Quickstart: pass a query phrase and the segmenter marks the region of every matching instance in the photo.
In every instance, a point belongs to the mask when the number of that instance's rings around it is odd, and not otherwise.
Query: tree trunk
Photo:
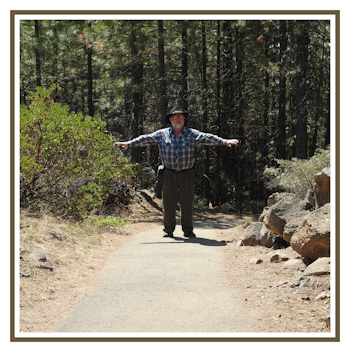
[[[280,21],[280,71],[279,94],[279,100],[278,123],[277,148],[277,152],[278,158],[282,159],[286,159],[285,138],[285,134],[286,112],[286,51],[287,47],[286,26],[286,21]]]
[[[236,29],[236,75],[235,79],[236,83],[235,105],[235,135],[240,139],[243,147],[245,140],[243,130],[244,95],[243,97],[244,87],[244,72],[243,68],[244,48],[243,39],[244,41],[243,31],[243,27],[239,26]],[[230,152],[232,156],[229,160],[232,160],[232,172],[233,178],[237,186],[236,188],[235,195],[236,200],[240,213],[242,210],[244,199],[243,200],[244,187],[243,183],[244,177],[244,171],[247,169],[242,166],[243,161],[241,156],[236,152],[236,148],[232,148]]]
[[[165,70],[164,51],[164,35],[163,20],[159,20],[158,23],[158,49],[159,71],[159,87],[160,101],[159,114],[162,122],[163,120],[164,122],[164,118],[167,113],[167,105],[166,82]]]
[[[131,101],[131,128],[132,136],[135,137],[142,134],[142,126],[141,126],[143,107],[143,61],[138,52],[137,41],[136,26],[137,24],[133,21],[131,21],[132,25],[131,36],[130,41],[132,58],[131,73],[132,94]],[[131,157],[134,162],[139,162],[141,159],[141,148],[132,148]]]
[[[297,36],[297,45],[296,62],[298,70],[296,76],[296,139],[295,156],[300,159],[306,159],[308,155],[307,154],[307,112],[306,108],[307,96],[307,66],[308,46],[309,40],[307,30],[308,21],[300,21],[301,25],[300,32]]]
[[[35,59],[36,65],[36,86],[40,86],[42,85],[41,74],[41,66],[40,49],[40,28],[39,21],[37,20],[35,20],[35,34],[36,42],[35,51],[36,61]]]
[[[88,73],[87,77],[88,85],[88,112],[89,116],[93,117],[94,115],[93,94],[93,80],[92,59],[92,53],[93,49],[90,40],[89,40],[87,44],[87,55]],[[91,21],[88,22],[89,31],[91,34]]]
[[[181,108],[184,110],[188,111],[188,85],[187,81],[188,71],[188,46],[187,29],[187,25],[186,21],[180,21],[181,26],[182,44],[182,53],[181,57],[182,61],[181,85],[181,91],[180,96]]]
[[[261,141],[262,139],[262,156],[266,161],[268,154],[269,147],[268,149],[270,138],[269,133],[270,127],[269,123],[270,101],[270,76],[269,72],[268,67],[266,67],[265,74],[264,87],[263,110],[263,117],[262,136]],[[266,36],[265,43],[265,57],[266,63],[269,63],[269,43],[268,36]]]
[[[232,21],[223,21],[223,26],[222,30],[223,34],[223,43],[222,78],[222,117],[220,121],[220,135],[224,137],[228,137],[227,134],[233,124],[235,119],[234,90],[235,85],[233,72],[234,72],[233,41],[234,34],[232,27]],[[230,175],[232,170],[230,152],[229,148],[224,148],[221,155],[222,161],[222,167],[220,172],[224,172],[227,177]],[[220,194],[220,203],[222,204],[228,201],[228,193],[227,186],[221,181],[224,181],[220,178],[219,190]]]
[[[220,134],[222,130],[221,125],[221,46],[222,42],[221,37],[221,21],[217,20],[217,40],[216,44],[217,54],[216,77],[216,99],[217,117],[216,124],[218,128]],[[218,185],[218,189],[220,189],[221,180],[219,171],[222,169],[222,148],[218,147],[216,150],[216,162],[214,168],[214,174],[215,184]],[[216,192],[212,196],[212,205],[215,206],[221,204],[221,192]]]
[[[206,37],[206,26],[205,21],[202,21],[202,25],[201,29],[202,33],[202,90],[203,98],[202,96],[203,106],[203,126],[206,131],[208,128],[208,112],[207,89],[207,60]],[[204,171],[205,175],[204,180],[204,184],[206,204],[208,207],[209,203],[210,194],[209,173],[209,147],[205,145],[204,150],[205,155],[204,160]]]

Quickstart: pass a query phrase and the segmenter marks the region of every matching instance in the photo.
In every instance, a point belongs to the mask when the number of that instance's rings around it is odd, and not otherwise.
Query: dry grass
[[[61,318],[71,310],[78,296],[87,291],[92,283],[96,273],[104,267],[110,255],[131,237],[131,225],[120,228],[102,226],[93,221],[87,220],[81,223],[64,221],[48,215],[35,215],[21,211],[20,224],[20,330],[24,332],[49,332]],[[35,257],[38,252],[44,253],[47,259],[41,260]]]

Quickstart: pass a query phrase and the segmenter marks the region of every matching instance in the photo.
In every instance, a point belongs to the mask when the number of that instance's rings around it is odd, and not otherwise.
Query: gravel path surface
[[[146,228],[114,254],[110,262],[97,280],[93,289],[80,298],[74,309],[56,327],[54,332],[89,332],[172,333],[228,333],[251,332],[253,324],[246,310],[240,307],[235,296],[234,285],[230,284],[222,273],[223,268],[220,260],[225,243],[217,237],[218,231],[230,225],[223,223],[197,223],[194,228],[198,238],[190,239],[184,238],[178,225],[173,238],[162,238],[162,227]]]

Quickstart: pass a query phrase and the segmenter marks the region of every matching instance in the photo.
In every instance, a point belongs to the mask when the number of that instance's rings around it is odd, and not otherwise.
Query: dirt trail
[[[170,333],[197,332],[253,332],[253,320],[248,311],[240,305],[233,285],[222,272],[222,257],[227,243],[220,238],[220,230],[232,227],[230,223],[212,221],[195,223],[196,239],[185,239],[178,225],[173,238],[162,238],[162,226],[142,231],[115,253],[91,290],[83,295],[77,303],[73,311],[66,316],[55,328],[53,332],[160,332]]]

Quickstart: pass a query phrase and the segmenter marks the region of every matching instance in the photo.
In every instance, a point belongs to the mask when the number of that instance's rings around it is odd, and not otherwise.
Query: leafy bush
[[[313,188],[314,179],[314,175],[319,172],[324,168],[330,166],[330,149],[329,147],[325,149],[317,151],[314,156],[307,160],[303,160],[294,158],[290,160],[276,159],[276,162],[280,165],[276,168],[273,167],[265,168],[264,175],[268,178],[267,187],[271,189],[279,187],[288,192],[292,192],[302,197],[304,197],[308,189]]]
[[[20,115],[20,188],[21,206],[32,207],[40,210],[44,209],[68,215],[85,215],[92,210],[101,210],[109,193],[113,193],[125,199],[130,188],[136,185],[137,177],[142,169],[136,165],[132,165],[128,159],[114,149],[113,137],[105,133],[105,123],[99,119],[88,117],[70,112],[68,107],[53,101],[51,97],[52,92],[60,88],[53,85],[48,90],[40,87],[30,96],[31,103],[29,107],[21,106]]]

